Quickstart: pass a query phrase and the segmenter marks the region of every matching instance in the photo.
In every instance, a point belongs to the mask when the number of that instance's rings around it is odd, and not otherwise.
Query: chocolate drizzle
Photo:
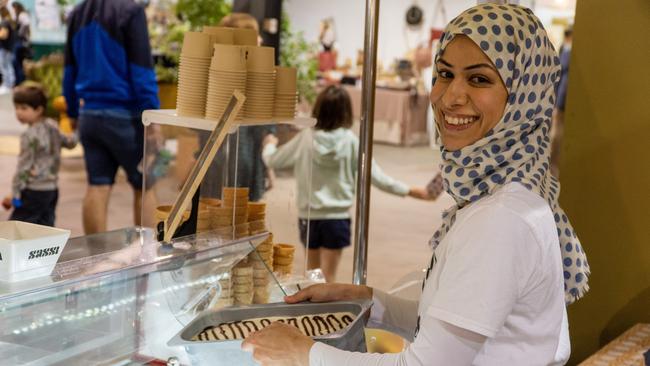
[[[324,335],[332,332],[332,330],[330,330],[330,327],[322,316],[314,316],[313,319],[317,326],[319,335]]]
[[[304,317],[301,319],[301,323],[303,326],[305,335],[309,336],[313,336],[315,335],[314,331],[315,329],[313,324],[312,323],[311,319],[308,318],[308,317]],[[308,325],[309,327],[311,329],[308,329]]]
[[[328,322],[332,328],[337,330],[340,329],[344,327],[340,320],[336,318],[333,314],[331,314],[326,317],[326,318]]]
[[[250,320],[247,320],[242,322],[244,326],[246,326],[248,331],[252,333],[251,329],[252,327],[253,331],[258,331],[259,329],[256,323]],[[250,329],[249,327],[250,324]]]
[[[348,315],[345,315],[341,317],[342,322],[345,323],[346,326],[352,323],[353,322],[353,318],[352,317]]]

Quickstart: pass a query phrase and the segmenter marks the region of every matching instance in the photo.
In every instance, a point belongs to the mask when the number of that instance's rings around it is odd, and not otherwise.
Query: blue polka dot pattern
[[[441,242],[455,221],[458,208],[491,194],[505,184],[516,181],[545,199],[553,211],[565,270],[565,299],[567,303],[572,303],[588,291],[589,266],[584,251],[566,215],[558,203],[560,188],[559,182],[549,172],[550,141],[549,137],[556,85],[559,73],[559,59],[541,23],[530,10],[518,5],[508,4],[496,6],[482,4],[469,9],[452,21],[446,28],[437,49],[436,61],[457,35],[464,35],[474,42],[494,64],[506,86],[508,97],[502,119],[484,137],[473,144],[452,152],[445,149],[440,140],[440,133],[436,137],[442,150],[443,164],[442,173],[445,188],[458,204],[443,213],[443,224],[430,241],[434,248]],[[433,84],[437,80],[434,67]]]

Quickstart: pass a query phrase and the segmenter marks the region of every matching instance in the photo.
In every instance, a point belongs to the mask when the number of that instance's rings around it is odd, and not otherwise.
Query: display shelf
[[[145,110],[142,115],[142,123],[147,126],[153,123],[165,125],[176,126],[212,131],[218,121],[214,120],[194,117],[178,116],[176,109],[162,109],[160,110]],[[299,117],[292,119],[273,119],[269,120],[259,119],[245,119],[241,121],[235,121],[237,126],[265,125],[272,124],[286,124],[304,127],[312,127],[316,125],[316,119],[309,117]]]

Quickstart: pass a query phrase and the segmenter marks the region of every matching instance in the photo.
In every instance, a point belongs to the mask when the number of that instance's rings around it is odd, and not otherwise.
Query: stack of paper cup
[[[246,99],[244,106],[244,114],[247,119],[262,120],[270,121],[273,116],[275,97],[275,69],[274,65],[275,59],[274,47],[246,47],[247,52]]]
[[[280,274],[288,274],[292,273],[293,269],[293,264],[295,248],[293,245],[287,244],[274,244],[273,249],[273,265],[274,271]]]
[[[296,108],[296,104],[298,100],[297,85],[297,72],[295,68],[289,67],[282,67],[276,66],[276,86],[275,95],[274,118],[279,120],[286,119],[291,119],[295,118]]]
[[[214,44],[214,54],[211,61],[209,72],[209,77],[207,91],[207,103],[205,109],[205,118],[216,120],[220,119],[231,97],[234,90],[238,90],[245,94],[246,90],[246,54],[243,46]],[[240,114],[237,119],[242,119]]]
[[[234,305],[250,305],[253,301],[253,267],[246,264],[241,263],[234,268],[233,267],[232,289],[234,292]]]
[[[268,303],[269,299],[269,291],[268,286],[270,279],[269,270],[273,270],[273,235],[269,233],[269,237],[256,248],[257,249],[248,255],[248,263],[252,265],[253,269],[253,276],[254,292],[253,303],[258,304]]]
[[[210,36],[206,34],[198,32],[186,32],[184,36],[183,44],[180,57],[177,100],[177,112],[179,116],[199,117],[203,117],[205,113],[206,97],[206,93],[208,85],[206,76],[210,65],[212,53],[211,40]]]

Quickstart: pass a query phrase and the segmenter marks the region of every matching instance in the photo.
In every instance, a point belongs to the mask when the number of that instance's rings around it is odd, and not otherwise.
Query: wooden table
[[[429,98],[427,94],[413,94],[408,90],[398,90],[377,88],[375,96],[374,141],[404,146],[427,145],[429,141],[427,130],[427,115],[429,104]],[[361,113],[361,89],[353,86],[345,86],[352,100],[353,114],[357,124]]]
[[[644,355],[650,348],[650,324],[639,323],[634,326],[608,344],[596,353],[580,364],[580,366],[642,366],[646,364],[644,360]]]

